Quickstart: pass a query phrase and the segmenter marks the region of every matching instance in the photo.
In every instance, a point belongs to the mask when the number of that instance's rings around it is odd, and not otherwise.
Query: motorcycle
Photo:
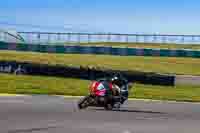
[[[111,110],[115,108],[118,109],[120,109],[120,107],[123,96],[121,92],[120,90],[120,92],[117,96],[111,95],[107,97],[108,96],[102,96],[98,95],[97,91],[96,93],[93,87],[90,87],[96,83],[96,81],[95,81],[90,85],[89,94],[89,95],[82,98],[78,101],[78,108],[81,109],[85,109],[90,106],[93,107],[104,107],[105,110]],[[128,84],[128,91],[132,86],[132,84]],[[128,95],[126,97],[128,100]]]

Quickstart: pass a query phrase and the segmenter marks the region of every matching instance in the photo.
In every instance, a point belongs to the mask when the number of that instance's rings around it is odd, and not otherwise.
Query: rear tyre
[[[114,107],[110,104],[106,104],[104,108],[106,110],[112,110],[113,108]]]

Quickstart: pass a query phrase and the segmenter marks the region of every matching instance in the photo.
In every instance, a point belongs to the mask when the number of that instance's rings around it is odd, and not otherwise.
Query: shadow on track
[[[11,131],[8,131],[8,133],[22,133],[29,132],[33,132],[46,131],[50,129],[59,128],[57,127],[47,127],[43,128],[38,128],[24,129],[19,129]]]
[[[124,112],[137,113],[141,113],[154,114],[165,114],[167,113],[153,111],[143,110],[135,110],[121,109],[117,110],[117,108],[115,111],[115,109],[111,111],[116,112]],[[107,111],[105,109],[95,108],[91,108],[91,110],[102,111]]]

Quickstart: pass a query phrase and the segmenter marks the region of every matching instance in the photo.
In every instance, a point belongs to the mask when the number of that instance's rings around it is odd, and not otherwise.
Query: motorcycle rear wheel
[[[106,104],[104,107],[105,110],[112,110],[113,108],[112,104]]]

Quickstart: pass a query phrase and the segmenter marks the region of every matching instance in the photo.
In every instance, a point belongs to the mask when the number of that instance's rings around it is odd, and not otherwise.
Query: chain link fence
[[[4,32],[0,32],[0,40],[8,41],[12,39],[11,38],[15,37],[15,39],[11,41],[18,40],[26,42],[24,43],[39,44],[69,44],[92,43],[117,43],[147,43],[172,44],[200,44],[200,35],[176,35],[146,34],[114,34],[94,33],[60,33],[40,32],[18,32],[18,35],[12,36],[14,35]]]

